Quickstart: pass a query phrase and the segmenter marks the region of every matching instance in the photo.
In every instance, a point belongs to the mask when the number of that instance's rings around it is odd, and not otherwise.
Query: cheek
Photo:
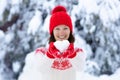
[[[57,31],[53,31],[53,34],[54,36],[58,34],[58,32]]]
[[[70,36],[70,32],[67,34],[69,39]]]
[[[54,31],[53,33],[55,40],[58,35],[58,32]]]
[[[70,35],[70,31],[66,32],[68,34],[66,35]]]

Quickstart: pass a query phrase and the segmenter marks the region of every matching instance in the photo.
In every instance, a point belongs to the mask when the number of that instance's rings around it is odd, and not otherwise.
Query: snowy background
[[[60,4],[61,5],[65,6],[67,8],[68,12],[72,19],[74,28],[74,34],[76,38],[76,43],[75,41],[76,46],[78,46],[84,49],[86,54],[87,54],[87,61],[86,68],[84,72],[85,73],[79,73],[82,75],[77,75],[82,77],[82,80],[120,80],[120,27],[120,0],[0,0],[0,80],[17,80],[18,77],[21,72],[24,65],[24,60],[26,55],[32,51],[39,47],[44,47],[48,41],[49,36],[48,32],[50,13],[51,9],[55,6]]]

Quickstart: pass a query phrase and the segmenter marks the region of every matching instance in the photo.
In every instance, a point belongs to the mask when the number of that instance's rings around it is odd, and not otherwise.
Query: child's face
[[[64,40],[68,40],[70,34],[70,30],[68,26],[64,25],[60,25],[56,26],[53,30],[53,34],[55,38],[56,42],[58,39],[60,41]]]

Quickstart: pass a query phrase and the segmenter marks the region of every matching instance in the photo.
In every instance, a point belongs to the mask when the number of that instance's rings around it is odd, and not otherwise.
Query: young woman
[[[47,48],[42,47],[37,49],[33,52],[27,55],[25,62],[25,66],[21,75],[20,75],[18,80],[76,80],[76,73],[77,71],[81,71],[84,69],[85,63],[85,59],[86,57],[81,48],[75,48],[74,46],[74,42],[75,40],[73,34],[73,28],[70,16],[68,15],[65,7],[58,5],[60,6],[56,6],[52,11],[52,15],[50,19],[49,34],[50,32],[49,47]]]

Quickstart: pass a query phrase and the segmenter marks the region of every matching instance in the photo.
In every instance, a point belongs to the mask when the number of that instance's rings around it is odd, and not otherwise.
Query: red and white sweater
[[[85,54],[82,49],[78,48],[74,48],[74,44],[73,43],[69,43],[69,41],[65,40],[64,41],[60,41],[52,42],[50,43],[49,48],[44,48],[42,47],[37,49],[33,52],[28,54],[25,60],[25,65],[23,69],[23,71],[19,77],[19,79],[17,80],[76,80],[76,72],[79,71],[83,71],[85,66],[85,61],[86,57]]]

